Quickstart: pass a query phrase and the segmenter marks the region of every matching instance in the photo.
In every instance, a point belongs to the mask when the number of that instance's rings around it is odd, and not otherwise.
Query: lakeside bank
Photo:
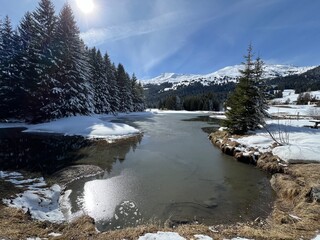
[[[223,131],[216,131],[208,136],[213,145],[220,148],[223,153],[233,156],[238,161],[246,163],[272,174],[270,183],[277,196],[275,203],[274,201],[273,209],[268,218],[264,220],[262,226],[257,226],[253,223],[246,225],[242,228],[238,229],[238,234],[242,234],[255,239],[312,239],[315,235],[319,233],[320,227],[320,164],[311,162],[297,163],[289,163],[280,158],[269,151],[261,153],[258,148],[250,146],[247,148],[236,140],[244,136],[232,136]]]

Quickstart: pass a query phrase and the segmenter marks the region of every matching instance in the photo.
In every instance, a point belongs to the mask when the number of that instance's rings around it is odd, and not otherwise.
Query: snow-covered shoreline
[[[311,122],[310,113],[314,112],[318,112],[320,108],[310,105],[286,105],[288,106],[270,107],[269,112],[272,116],[280,111],[284,116],[292,115],[294,112],[297,118],[291,119],[267,120],[265,129],[257,130],[246,136],[243,136],[233,140],[239,143],[243,146],[243,151],[253,148],[262,153],[271,152],[287,163],[297,163],[320,162],[320,129],[316,129],[306,126],[312,126],[315,124]],[[274,147],[275,139],[283,146],[278,146]],[[274,139],[270,135],[267,130],[271,133]]]
[[[102,139],[111,142],[120,139],[125,138],[141,133],[140,130],[133,127],[127,124],[121,123],[116,123],[111,121],[121,118],[131,117],[150,117],[154,114],[150,110],[149,112],[127,113],[129,114],[124,113],[116,115],[108,114],[101,115],[81,116],[75,116],[63,118],[45,123],[36,124],[16,123],[0,123],[0,128],[27,128],[22,132],[29,133],[37,133],[60,134],[67,136],[82,136],[89,139]]]

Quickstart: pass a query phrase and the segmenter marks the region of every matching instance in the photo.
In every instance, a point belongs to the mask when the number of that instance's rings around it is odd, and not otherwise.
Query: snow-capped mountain
[[[148,84],[159,85],[163,83],[172,83],[172,87],[164,89],[162,91],[174,90],[179,87],[188,86],[195,83],[201,83],[204,87],[213,84],[222,84],[230,82],[236,82],[240,75],[239,70],[243,69],[243,65],[235,65],[223,68],[215,72],[203,75],[186,74],[164,73],[154,78],[147,80],[141,81],[144,85]],[[266,64],[264,67],[264,73],[263,77],[269,79],[279,77],[283,77],[296,74],[300,74],[305,72],[316,67],[317,66],[305,67],[299,67],[288,65],[278,65]]]

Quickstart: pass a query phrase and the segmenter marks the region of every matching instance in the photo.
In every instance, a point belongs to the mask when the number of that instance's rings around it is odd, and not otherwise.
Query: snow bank
[[[253,132],[255,134],[237,139],[235,140],[246,147],[255,147],[261,152],[271,151],[283,160],[290,163],[313,162],[320,162],[320,129],[313,129],[303,126],[312,124],[308,120],[271,120],[267,121],[267,128],[279,142],[283,142],[284,146],[276,147],[272,149],[272,145],[274,142],[268,133],[264,130],[260,130]]]
[[[230,240],[252,240],[254,239],[250,239],[238,237],[237,238],[233,238]],[[229,239],[225,239],[223,240],[227,240]]]
[[[194,234],[195,240],[214,240],[210,237],[205,235],[199,234],[195,235]]]
[[[148,233],[143,236],[139,237],[139,239],[137,240],[186,240],[185,238],[181,237],[178,233],[170,232],[160,232],[160,231],[156,233]]]
[[[24,179],[23,175],[19,173],[15,172],[6,172],[0,171],[0,178],[12,183],[18,187],[28,189],[21,194],[18,194],[15,198],[11,199],[3,199],[3,203],[11,207],[19,208],[31,214],[32,218],[42,221],[61,222],[65,220],[64,216],[60,210],[59,204],[59,200],[61,192],[60,186],[56,184],[50,187],[48,187],[43,178]]]
[[[311,146],[307,146],[291,145],[278,147],[274,149],[273,148],[272,154],[276,155],[286,162],[294,163],[315,162],[320,162],[320,145],[318,144],[317,143],[317,147]],[[320,136],[320,135],[318,135],[318,140]]]
[[[148,233],[143,236],[139,237],[139,239],[137,240],[186,240],[186,238],[181,237],[178,233],[170,232],[162,232],[160,231],[156,233]],[[214,239],[210,237],[205,235],[199,234],[198,235],[194,235],[195,239],[196,240],[212,240]],[[228,239],[223,239],[226,240],[252,240],[254,239],[250,239],[237,237],[236,238]],[[316,240],[318,240],[317,238]]]
[[[19,123],[0,123],[0,128],[28,128],[23,132],[30,133],[51,133],[62,134],[68,136],[81,136],[92,139],[104,139],[110,141],[117,139],[124,138],[133,135],[137,134],[141,131],[133,127],[126,124],[120,123],[116,123],[110,122],[121,118],[142,118],[151,117],[155,114],[150,110],[145,112],[125,113],[121,113],[117,115],[108,114],[87,116],[76,116],[65,118],[60,119],[46,123],[31,125],[33,124]]]
[[[64,118],[58,120],[46,123],[31,125],[29,125],[27,130],[23,131],[30,133],[56,133],[63,134],[69,136],[75,136],[73,135],[83,136],[89,138],[100,138],[108,140],[118,139],[119,138],[139,133],[139,130],[126,124],[118,123],[114,123],[99,119],[98,117],[90,116],[76,116],[72,117]]]

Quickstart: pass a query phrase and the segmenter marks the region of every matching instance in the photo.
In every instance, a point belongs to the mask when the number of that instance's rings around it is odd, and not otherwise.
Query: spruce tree
[[[87,98],[89,90],[88,82],[88,60],[85,53],[85,47],[80,37],[80,33],[75,21],[71,8],[67,3],[61,11],[58,20],[57,27],[57,31],[55,38],[54,52],[56,57],[56,70],[54,74],[55,80],[55,87],[51,90],[55,97],[55,100],[47,107],[48,111],[56,110],[55,117],[62,117],[80,114],[84,115],[89,113],[89,109],[91,108],[90,103]]]
[[[265,120],[264,120],[267,115],[267,104],[264,95],[262,91],[260,82],[262,77],[263,69],[263,64],[260,58],[257,58],[254,62],[253,57],[252,48],[249,44],[247,56],[245,56],[244,69],[240,71],[241,75],[238,83],[233,93],[229,97],[226,102],[226,115],[227,119],[222,124],[227,127],[229,132],[235,134],[244,134],[250,130],[254,130],[265,124]]]
[[[93,49],[89,50],[90,54],[89,56],[90,70],[90,81],[92,88],[93,102],[94,108],[94,112],[98,114],[103,113],[109,113],[110,111],[109,94],[107,76],[107,70],[104,63],[104,60],[101,54],[100,50],[96,50],[94,47]]]
[[[6,15],[4,22],[0,26],[0,89],[0,110],[1,108],[0,118],[11,118],[17,116],[17,110],[16,105],[18,105],[20,89],[20,79],[18,78],[17,59],[17,34],[13,31],[10,18]]]
[[[19,49],[18,58],[20,73],[19,77],[21,78],[22,84],[22,97],[21,99],[23,104],[21,106],[22,115],[25,120],[29,120],[33,119],[34,111],[39,111],[34,107],[36,104],[37,98],[36,94],[39,75],[37,70],[39,61],[36,47],[37,43],[35,37],[37,32],[35,28],[36,24],[34,19],[31,13],[27,12],[21,21],[18,27],[19,41]]]
[[[108,85],[107,83],[109,95],[108,96],[108,101],[110,105],[110,112],[114,113],[115,114],[119,111],[120,105],[119,89],[117,81],[117,70],[115,66],[111,61],[108,54],[106,53],[105,52],[104,59],[104,64]]]
[[[132,89],[132,93],[133,111],[136,112],[143,111],[145,108],[143,96],[143,88],[140,82],[138,84],[138,81],[134,73],[131,78]]]
[[[31,90],[33,99],[32,100],[32,109],[33,121],[42,121],[52,119],[56,114],[52,112],[52,108],[48,108],[55,100],[55,95],[53,92],[56,86],[56,80],[54,75],[56,70],[57,59],[54,53],[54,41],[57,29],[57,18],[55,14],[54,6],[50,0],[41,0],[36,10],[32,13],[34,20],[34,32],[32,37],[34,40],[34,44],[33,48],[36,58],[36,69],[37,74],[35,78],[36,83],[32,85],[36,88]]]
[[[119,111],[122,112],[129,112],[131,107],[132,107],[132,99],[131,90],[130,79],[124,68],[124,66],[120,63],[119,62],[117,69],[117,82],[119,89]]]

